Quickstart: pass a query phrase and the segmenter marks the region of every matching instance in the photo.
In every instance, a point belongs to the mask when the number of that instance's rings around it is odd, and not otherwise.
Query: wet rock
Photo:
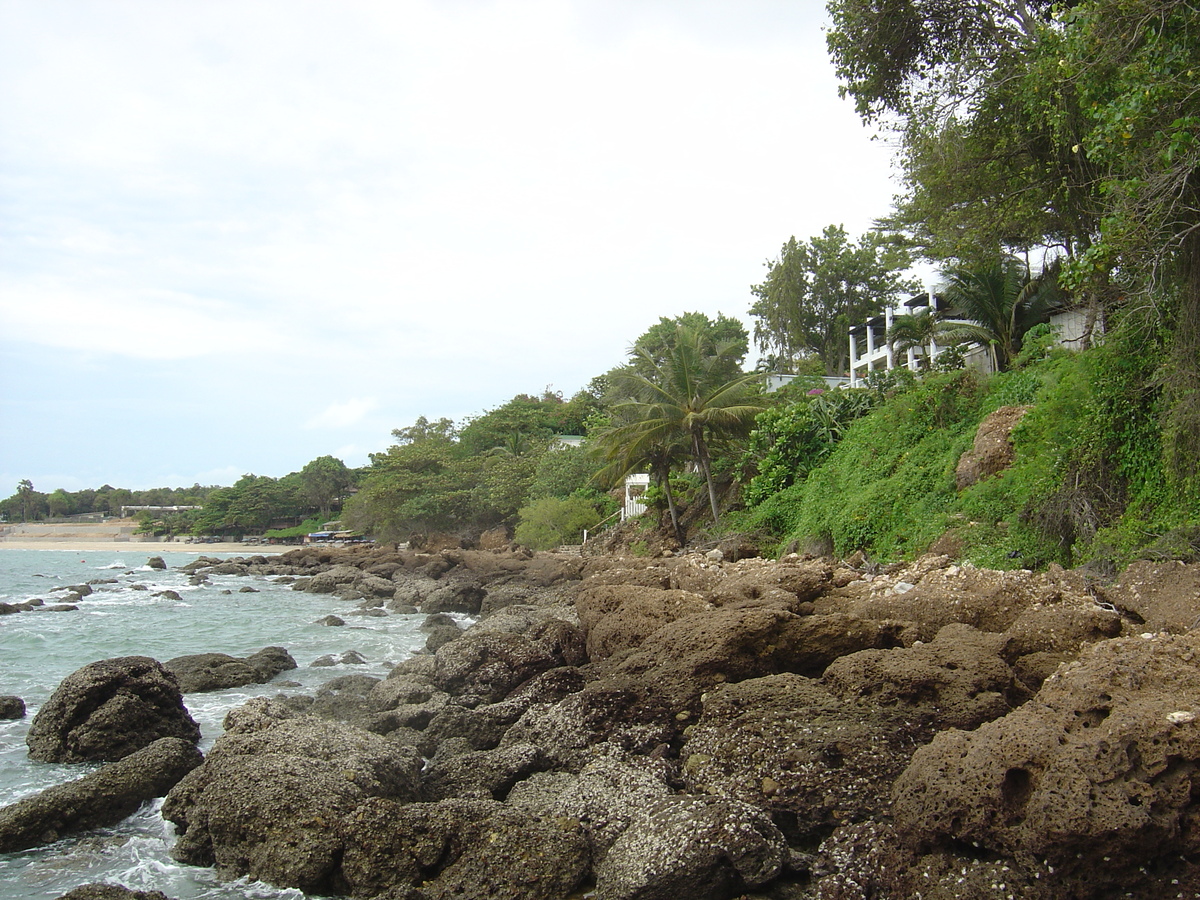
[[[45,762],[117,761],[163,737],[176,737],[193,744],[199,741],[201,730],[185,708],[176,678],[158,662],[148,657],[133,656],[104,660],[87,665],[67,677],[33,718],[27,737],[30,758]]]
[[[331,614],[317,620],[316,624],[333,627],[346,625],[345,621],[339,617]]]
[[[11,720],[24,718],[26,714],[26,707],[22,698],[10,695],[0,696],[0,720]]]
[[[69,833],[115,824],[131,814],[146,800],[163,796],[188,773],[203,762],[201,754],[192,743],[171,737],[160,739],[144,748],[77,780],[52,787],[0,809],[0,852],[12,852],[53,842]]]
[[[596,868],[596,900],[677,900],[682,897],[698,900],[723,900],[768,883],[780,875],[789,850],[782,834],[765,814],[747,803],[708,797],[667,797],[638,812]]]
[[[207,692],[258,683],[266,683],[279,674],[297,667],[295,661],[283,647],[267,647],[246,658],[236,658],[222,653],[207,653],[177,657],[162,664],[177,678],[181,690],[185,693]]]
[[[897,829],[910,840],[930,849],[970,845],[1048,867],[1059,896],[1113,896],[1144,878],[1147,868],[1165,866],[1200,851],[1200,839],[1194,826],[1194,784],[1200,782],[1200,686],[1200,637],[1162,635],[1149,638],[1120,638],[1093,645],[1047,680],[1032,702],[973,732],[944,731],[918,752],[894,788]]]
[[[171,900],[165,894],[156,890],[144,891],[132,889],[120,885],[103,883],[93,883],[80,886],[59,896],[56,900]]]
[[[157,570],[165,570],[167,566],[164,560],[161,556],[155,556],[148,559],[146,566],[149,568]]]
[[[406,802],[417,798],[421,760],[414,750],[345,724],[309,716],[285,719],[257,715],[243,722],[243,727],[259,729],[221,735],[203,765],[191,773],[171,791],[163,805],[163,817],[174,823],[181,834],[172,852],[179,861],[192,865],[215,866],[224,877],[260,879],[275,885],[320,893],[332,893],[343,848],[343,830],[355,809],[370,797],[393,797]]]
[[[389,892],[388,896],[401,896],[418,884],[425,900],[562,900],[584,880],[588,870],[587,845],[576,822],[540,817],[495,801],[450,799],[432,803],[399,804],[383,799],[366,801],[347,822],[342,877],[354,896],[373,897]]]

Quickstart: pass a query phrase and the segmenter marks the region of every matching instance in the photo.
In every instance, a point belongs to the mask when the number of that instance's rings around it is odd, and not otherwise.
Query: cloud
[[[349,427],[356,424],[362,420],[379,405],[375,398],[354,398],[332,404],[306,422],[305,427],[309,429],[326,428],[332,429]]]

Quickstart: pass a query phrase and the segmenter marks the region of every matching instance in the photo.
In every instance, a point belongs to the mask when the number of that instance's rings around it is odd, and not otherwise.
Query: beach
[[[234,555],[272,555],[286,552],[295,546],[231,541],[211,542],[190,542],[185,538],[169,540],[136,534],[137,522],[130,518],[112,518],[98,522],[16,523],[0,526],[0,549],[55,550],[74,552],[98,552],[129,549],[154,555],[165,553],[180,553]]]

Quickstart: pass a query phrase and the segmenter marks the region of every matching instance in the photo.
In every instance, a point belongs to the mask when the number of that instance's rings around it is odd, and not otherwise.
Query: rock
[[[542,748],[559,768],[577,772],[594,757],[596,744],[610,744],[619,751],[631,754],[649,754],[666,748],[686,723],[677,719],[677,708],[665,701],[645,679],[614,675],[592,682],[558,702],[534,704],[506,731],[500,746],[528,742]]]
[[[450,800],[402,805],[390,800],[378,799],[361,804],[346,824],[346,848],[342,863],[342,877],[354,896],[401,896],[417,884],[424,900],[563,900],[584,880],[588,870],[587,845],[576,822],[536,816],[491,800]]]
[[[773,606],[729,607],[684,617],[661,627],[619,663],[616,672],[643,679],[678,709],[694,708],[702,691],[718,684],[783,672],[819,676],[834,659],[865,649],[885,648],[899,644],[896,626],[839,614],[801,616]]]
[[[164,737],[176,737],[193,744],[199,741],[201,731],[184,706],[177,680],[167,669],[149,657],[132,656],[104,660],[87,665],[66,678],[33,718],[26,740],[31,758],[43,762],[111,761],[120,759]]]
[[[515,744],[501,749],[476,750],[434,762],[423,774],[423,795],[426,800],[435,801],[454,797],[463,798],[504,800],[513,786],[519,781],[544,768],[546,763],[544,755],[539,748],[528,744]]]
[[[944,731],[917,752],[894,788],[896,825],[902,835],[926,848],[974,846],[1039,866],[1058,896],[1115,896],[1140,882],[1148,869],[1168,867],[1200,850],[1200,837],[1195,828],[1194,786],[1200,778],[1200,708],[1193,702],[1200,694],[1200,636],[1116,638],[1093,645],[1047,680],[1032,702],[973,732]]]
[[[1141,624],[1144,631],[1182,633],[1194,627],[1200,617],[1200,565],[1177,561],[1163,562],[1137,561],[1128,567],[1115,584],[1103,589],[1103,595],[1106,600]]]
[[[639,809],[646,808],[671,793],[664,781],[644,767],[602,755],[590,762],[575,776],[560,772],[536,774],[514,786],[508,797],[508,802],[547,815],[580,821],[591,850],[593,862],[598,864],[621,833],[627,828]]]
[[[178,657],[163,664],[165,668],[175,675],[183,693],[192,693],[214,691],[256,683],[266,683],[281,672],[296,668],[296,663],[283,647],[267,647],[247,658],[241,659],[219,653],[208,653]]]
[[[475,702],[492,702],[501,699],[523,682],[562,663],[546,647],[523,635],[484,632],[467,634],[439,648],[436,654],[435,684],[439,689],[468,698]]]
[[[585,636],[588,658],[594,660],[603,659],[623,650],[636,648],[650,635],[666,624],[682,617],[713,609],[712,604],[698,594],[687,591],[628,585],[594,585],[580,591],[576,598],[576,607]]]
[[[177,782],[202,762],[201,754],[192,743],[168,736],[77,780],[54,786],[0,809],[0,852],[6,853],[54,842],[66,834],[115,824],[131,814],[146,800],[165,795]]]
[[[825,672],[822,683],[842,699],[864,700],[873,705],[909,710],[940,728],[951,727],[969,729],[1006,714],[1028,698],[1029,694],[1016,679],[1013,671],[1000,655],[1007,645],[1004,636],[984,633],[966,625],[952,624],[941,629],[933,642],[908,648],[862,651],[834,661]]]
[[[189,865],[216,866],[223,877],[260,879],[281,887],[296,887],[309,892],[332,894],[343,849],[343,831],[356,808],[370,797],[391,797],[407,802],[416,798],[421,760],[415,751],[351,726],[311,716],[283,719],[257,715],[242,721],[243,727],[260,729],[222,734],[202,766],[192,772],[167,795],[162,816],[176,825],[180,835],[173,850],[174,857]]]
[[[977,428],[972,449],[963,454],[957,465],[955,476],[957,489],[961,491],[978,482],[995,475],[1012,465],[1015,454],[1011,440],[1011,431],[1029,410],[1028,406],[1006,406],[998,409],[986,417]]]
[[[152,569],[159,570],[164,570],[168,567],[161,556],[155,556],[148,559],[146,566]]]
[[[425,613],[456,612],[478,615],[487,592],[477,581],[463,581],[440,586],[425,596],[420,603],[420,610]]]
[[[16,696],[6,695],[0,697],[0,720],[11,720],[24,718],[26,714],[26,707],[22,698]]]
[[[326,626],[343,626],[346,624],[344,620],[337,616],[331,614],[319,619],[315,624]]]
[[[915,748],[928,737],[928,732],[907,723],[911,715],[843,701],[815,680],[787,673],[721,686],[705,695],[703,711],[680,751],[685,785],[690,792],[739,800],[769,811],[794,842],[812,845],[840,822],[867,818],[887,808],[889,788],[908,763]]]
[[[765,814],[747,803],[708,797],[666,797],[639,811],[596,868],[596,900],[724,900],[774,880],[781,872],[789,851],[783,835]]]
[[[56,900],[171,900],[166,895],[157,890],[145,891],[131,889],[120,885],[101,883],[93,883],[80,886],[59,896]]]

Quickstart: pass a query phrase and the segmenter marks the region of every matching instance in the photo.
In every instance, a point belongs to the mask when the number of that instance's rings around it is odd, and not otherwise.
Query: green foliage
[[[564,499],[546,497],[537,500],[520,510],[519,521],[515,533],[515,542],[535,550],[549,550],[563,545],[580,543],[584,530],[594,527],[601,519],[601,514],[593,503],[581,497],[571,497]]]
[[[538,459],[536,470],[529,491],[529,497],[534,500],[550,497],[564,499],[589,486],[601,467],[599,460],[582,446],[552,447]]]
[[[286,539],[301,538],[309,534],[321,531],[328,520],[319,514],[306,520],[298,525],[285,528],[269,529],[262,535],[267,538],[278,539]]]
[[[299,473],[300,491],[301,497],[311,505],[319,508],[322,517],[328,519],[333,506],[340,503],[354,480],[352,474],[342,461],[327,455],[315,459],[304,466]]]
[[[749,349],[749,336],[740,320],[719,314],[714,321],[702,312],[687,312],[672,318],[662,317],[633,343],[627,365],[632,367],[634,373],[643,378],[653,378],[658,368],[666,364],[674,351],[681,329],[699,335],[707,353],[716,355],[721,347],[719,370],[713,376],[726,381],[734,379],[741,375],[745,357]]]
[[[843,227],[830,225],[806,242],[792,237],[782,247],[779,259],[765,263],[768,270],[765,281],[750,288],[757,299],[749,313],[757,319],[754,330],[755,342],[764,351],[770,351],[786,361],[811,353],[823,360],[825,375],[844,374],[848,365],[848,329],[916,288],[915,283],[903,279],[900,273],[909,265],[909,256],[890,239],[877,232],[867,233],[856,243],[849,240]]]
[[[753,507],[797,481],[801,481],[832,452],[852,422],[868,412],[882,396],[876,391],[865,389],[825,391],[808,395],[787,406],[770,408],[758,415],[742,465],[757,472],[747,484],[744,497],[748,506]]]

